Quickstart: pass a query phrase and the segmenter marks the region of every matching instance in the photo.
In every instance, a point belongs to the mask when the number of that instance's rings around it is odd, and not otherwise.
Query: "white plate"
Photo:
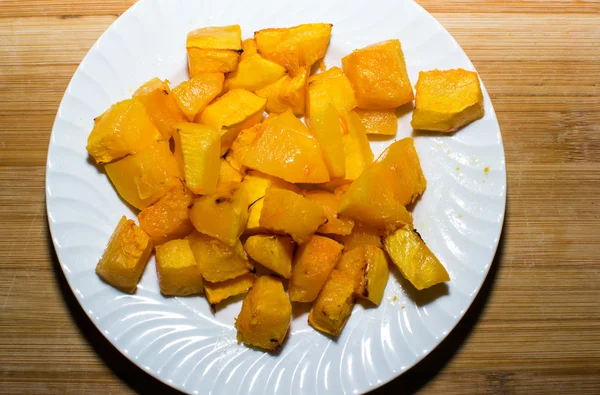
[[[365,308],[358,304],[339,339],[334,342],[306,325],[307,311],[295,313],[288,337],[280,352],[274,355],[238,346],[233,323],[241,304],[239,299],[213,314],[203,297],[167,298],[160,296],[153,259],[148,265],[136,295],[125,295],[100,281],[93,270],[120,216],[136,217],[118,198],[106,175],[89,161],[85,146],[95,118],[114,102],[128,98],[137,87],[154,76],[171,80],[175,85],[187,76],[185,42],[187,31],[206,25],[240,24],[246,38],[258,29],[317,21],[334,23],[333,34],[326,59],[327,66],[340,65],[340,58],[354,49],[392,38],[401,39],[411,80],[415,84],[419,71],[460,67],[473,70],[472,64],[456,42],[427,12],[411,1],[375,0],[364,2],[309,0],[200,1],[142,0],[121,16],[93,46],[74,75],[58,111],[49,147],[46,187],[48,214],[53,241],[64,273],[81,306],[104,335],[129,359],[156,378],[184,392],[222,394],[273,393],[284,394],[361,393],[382,385],[409,369],[437,346],[464,315],[484,281],[497,247],[503,222],[506,188],[504,153],[498,124],[489,97],[485,92],[485,117],[453,135],[416,135],[416,145],[429,186],[414,210],[415,226],[451,274],[451,283],[416,297],[402,288],[398,273],[393,271],[380,308]],[[398,138],[412,135],[408,114],[400,119]],[[382,140],[372,143],[376,157],[392,140]]]

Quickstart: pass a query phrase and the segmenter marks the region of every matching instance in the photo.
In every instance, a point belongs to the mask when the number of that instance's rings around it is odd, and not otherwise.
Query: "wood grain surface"
[[[508,173],[508,203],[503,235],[491,272],[479,296],[460,324],[426,360],[376,393],[469,394],[545,394],[600,393],[600,72],[600,1],[551,0],[423,0],[419,2],[449,30],[471,58],[491,95],[501,125]],[[86,317],[67,286],[49,237],[44,200],[45,161],[52,124],[62,95],[79,62],[105,28],[130,6],[133,0],[0,0],[0,394],[92,394],[177,393],[136,368],[105,340]]]

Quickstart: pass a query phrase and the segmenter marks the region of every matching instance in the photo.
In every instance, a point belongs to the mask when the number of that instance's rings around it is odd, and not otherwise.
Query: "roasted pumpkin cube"
[[[344,250],[347,251],[354,249],[356,247],[371,245],[376,247],[383,248],[383,237],[385,232],[374,227],[355,221],[352,231],[349,235],[339,235],[335,236],[335,239],[344,245]]]
[[[466,125],[484,116],[484,108],[483,95],[477,73],[460,69],[436,70],[420,72],[418,81],[416,85],[416,93],[415,108],[413,112],[411,124],[414,129],[443,132],[453,132]]]
[[[338,112],[333,105],[329,105],[324,111],[316,114],[311,118],[310,129],[312,133],[319,143],[323,157],[328,169],[331,178],[343,178],[346,173],[346,159],[342,139],[342,128]]]
[[[255,54],[244,57],[239,63],[236,70],[228,74],[225,83],[225,90],[238,89],[244,89],[252,91],[262,88],[276,81],[287,73],[286,69],[280,65],[264,58],[260,54]]]
[[[407,73],[405,61],[400,42],[397,38],[356,50],[342,59],[343,70],[352,84],[357,99],[358,107],[366,109],[386,109],[398,107],[411,102],[414,98],[413,88]]]
[[[282,113],[290,109],[295,114],[299,116],[304,115],[306,98],[306,87],[309,75],[309,71],[305,66],[298,71],[296,76],[292,77],[287,75],[268,85],[256,91],[256,94],[267,99],[266,111],[270,113]]]
[[[188,209],[192,202],[192,193],[180,182],[170,190],[154,204],[142,210],[138,216],[140,227],[151,237],[152,241],[155,246],[162,244],[170,240],[183,238],[190,234],[194,229],[189,218]]]
[[[331,272],[335,267],[341,256],[343,248],[341,244],[329,238],[322,236],[314,235],[308,242],[300,246],[294,258],[292,273],[288,288],[289,295],[291,301],[300,302],[313,302],[317,297],[321,289],[327,280]]]
[[[140,87],[134,94],[133,97],[139,99],[144,106],[148,115],[161,134],[163,140],[169,140],[172,136],[175,124],[186,120],[185,116],[177,104],[171,91],[167,80],[163,81],[157,78],[153,78]]]
[[[338,215],[338,211],[342,196],[325,191],[315,190],[304,193],[305,198],[321,206],[324,210],[327,220],[325,224],[318,228],[317,233],[326,234],[349,235],[352,231],[355,222],[351,219]]]
[[[282,96],[282,92],[284,85],[292,78],[288,75],[285,75],[277,80],[255,91],[257,95],[266,99],[267,101],[265,111],[269,113],[281,113],[289,109],[289,105],[283,100]]]
[[[239,59],[240,62],[247,58],[248,58],[258,53],[256,43],[254,39],[250,38],[251,39],[247,39],[242,42],[242,52]]]
[[[102,280],[116,288],[129,293],[133,293],[136,289],[152,250],[152,243],[147,234],[132,221],[123,216],[114,231],[103,254],[96,267],[96,273]]]
[[[175,147],[175,155],[182,162],[186,185],[190,190],[196,194],[210,194],[216,191],[219,176],[220,160],[220,139],[218,130],[209,126],[192,123],[180,123],[175,125],[176,131],[174,135]]]
[[[249,205],[247,191],[242,187],[240,183],[233,183],[214,194],[196,197],[190,209],[190,219],[195,228],[200,232],[216,238],[231,246],[235,246],[238,242],[238,239],[244,231],[248,217],[248,207]]]
[[[205,110],[196,117],[196,122],[214,127],[221,130],[221,155],[225,154],[241,131],[254,125],[261,121],[266,103],[266,99],[257,96],[251,92],[243,89],[232,89],[205,108]]]
[[[209,302],[213,306],[230,297],[240,295],[247,292],[253,285],[256,277],[253,273],[247,273],[238,277],[221,282],[214,283],[206,282],[204,283],[206,296]]]
[[[259,53],[266,58],[283,66],[294,76],[295,76],[301,67],[305,66],[309,68],[317,61],[325,56],[330,40],[332,25],[323,23],[315,23],[313,24],[304,24],[297,26],[286,28],[276,28],[266,29],[255,32],[254,37]]]
[[[287,236],[265,235],[255,235],[248,238],[244,245],[244,249],[251,258],[262,265],[285,278],[290,278],[291,272],[293,254],[295,248],[292,238]]]
[[[345,252],[338,263],[336,269],[342,271],[354,281],[354,287],[355,295],[368,300],[377,305],[380,305],[389,276],[389,271],[387,259],[385,253],[378,247],[371,245],[364,245]]]
[[[360,118],[367,134],[378,135],[385,135],[396,136],[398,125],[398,118],[396,114],[396,109],[371,110],[355,109],[356,112]]]
[[[373,162],[374,157],[365,129],[359,116],[352,110],[344,117],[346,132],[342,137],[342,142],[345,161],[345,180],[354,180],[360,176]]]
[[[267,350],[275,350],[283,343],[290,324],[292,309],[291,304],[286,294],[280,279],[273,276],[260,276],[256,281],[244,299],[240,313],[236,319],[237,339],[245,344]]]
[[[200,267],[196,262],[190,246],[189,241],[185,239],[181,240],[172,240],[156,247],[156,266],[160,289],[162,294],[168,296],[185,296],[195,294],[201,294],[203,291],[203,284]]]
[[[190,122],[194,120],[196,115],[200,113],[210,102],[222,92],[224,84],[224,77],[223,73],[216,72],[214,73],[203,73],[181,83],[173,89],[173,95],[178,105]]]
[[[264,198],[260,198],[250,205],[249,209],[248,220],[243,235],[246,236],[252,235],[260,233],[267,233],[268,231],[266,228],[260,225],[260,220],[262,209],[264,205]]]
[[[229,184],[234,183],[239,183],[242,181],[242,177],[240,173],[233,168],[225,159],[226,158],[221,158],[220,161],[219,178],[217,186],[217,190],[222,190],[226,189]]]
[[[186,238],[189,242],[196,261],[200,267],[203,279],[210,282],[220,282],[235,278],[254,270],[248,259],[239,239],[233,247],[213,237],[198,232],[194,232]]]
[[[187,48],[188,58],[188,68],[190,79],[205,73],[227,73],[235,70],[237,67],[240,54],[240,51],[236,50],[218,49],[211,49],[193,48]]]
[[[117,161],[106,164],[105,169],[110,179],[120,196],[131,205],[139,209],[143,209],[157,201],[171,189],[179,184],[182,177],[178,164],[170,150],[168,141],[158,141],[136,154],[130,155]]]
[[[246,172],[246,168],[242,163],[250,147],[258,138],[262,127],[262,123],[258,123],[241,131],[233,142],[225,157],[226,161],[236,170],[242,174]]]
[[[314,328],[320,331],[336,337],[340,334],[351,314],[355,303],[355,298],[353,294],[354,289],[352,280],[344,273],[337,270],[333,270],[310,311],[308,319],[309,324]]]
[[[192,31],[188,33],[186,44],[187,48],[195,47],[196,48],[217,49],[242,50],[241,29],[239,25],[230,25],[228,26],[212,26],[200,28]]]
[[[137,97],[116,103],[94,120],[94,126],[88,138],[86,149],[97,163],[107,163],[130,154],[134,154],[140,152],[158,140],[162,139],[162,135],[153,123],[141,101]]]
[[[282,114],[271,116],[263,123],[258,138],[251,146],[243,160],[243,165],[291,182],[302,183],[317,183],[330,181],[326,165],[323,159],[319,145],[315,138],[310,134],[306,126],[288,110]]]
[[[265,196],[267,189],[272,188],[284,189],[299,193],[300,193],[300,189],[294,184],[285,181],[276,177],[265,174],[255,170],[249,170],[243,179],[243,186],[245,187],[248,194],[248,198],[251,203]]]
[[[313,119],[321,116],[327,109],[331,105],[342,115],[353,109],[357,103],[353,89],[348,78],[339,67],[333,67],[326,71],[312,76],[308,79],[307,110],[311,124]]]
[[[314,232],[328,220],[323,209],[320,205],[312,202],[300,195],[288,190],[271,188],[267,190],[264,200],[259,223],[262,226],[274,232],[289,234],[299,245],[309,240]]]
[[[450,281],[448,273],[444,267],[434,254],[430,250],[417,232],[407,227],[404,227],[397,230],[385,239],[385,249],[394,263],[399,269],[403,276],[418,290],[422,290],[442,282]]]

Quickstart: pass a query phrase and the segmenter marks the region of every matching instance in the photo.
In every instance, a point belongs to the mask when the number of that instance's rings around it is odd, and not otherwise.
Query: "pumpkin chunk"
[[[196,262],[188,240],[172,240],[156,248],[156,265],[160,288],[163,295],[172,296],[185,296],[195,294],[199,294],[203,292],[203,285],[200,267]]]
[[[256,276],[252,273],[247,273],[238,277],[221,282],[215,283],[205,282],[205,293],[209,303],[213,306],[230,297],[245,293],[253,286]]]
[[[170,88],[167,80],[163,81],[157,78],[152,79],[143,85],[134,93],[133,97],[139,99],[145,107],[147,113],[154,124],[160,132],[163,140],[169,140],[173,133],[175,124],[186,120],[185,116],[177,104]]]
[[[344,273],[337,270],[333,270],[310,311],[308,321],[313,328],[336,337],[340,334],[347,321],[350,316],[355,303],[355,299],[353,293],[354,290],[352,280]]]
[[[266,235],[256,235],[248,238],[244,246],[245,250],[252,259],[269,269],[285,278],[289,278],[291,274],[292,258],[294,251],[294,245],[291,237],[286,236]]]

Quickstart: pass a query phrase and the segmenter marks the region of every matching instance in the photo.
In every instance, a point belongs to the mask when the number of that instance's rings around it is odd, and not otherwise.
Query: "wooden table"
[[[600,1],[551,0],[421,0],[421,4],[439,19],[469,54],[492,97],[502,129],[508,174],[508,204],[503,236],[490,274],[472,308],[443,344],[415,368],[379,391],[458,394],[483,393],[505,394],[600,393],[600,45]],[[0,13],[0,393],[98,394],[121,393],[176,393],[139,370],[110,345],[86,317],[65,282],[50,240],[45,211],[44,190],[45,161],[50,132],[59,102],[76,67],[95,40],[133,1],[127,0],[1,0]]]

